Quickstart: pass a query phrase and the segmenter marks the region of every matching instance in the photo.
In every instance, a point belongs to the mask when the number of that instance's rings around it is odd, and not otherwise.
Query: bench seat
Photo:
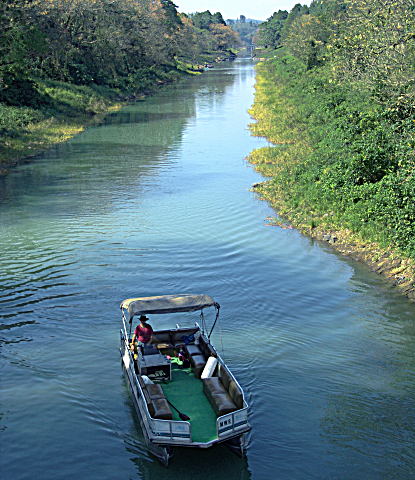
[[[152,400],[150,406],[149,404],[149,409],[151,414],[153,418],[157,419],[168,420],[172,420],[173,417],[172,412],[166,399],[164,398],[159,398]]]
[[[193,344],[189,344],[184,347],[187,353],[195,375],[199,379],[206,364],[206,360],[201,350],[198,345]]]
[[[145,384],[140,377],[140,382],[148,408],[150,414],[153,418],[167,420],[172,420],[173,416],[172,412],[166,399],[163,390],[159,384]]]
[[[228,393],[220,379],[217,377],[211,377],[202,379],[204,392],[211,404],[218,417],[234,411],[238,409],[237,405],[234,402]]]

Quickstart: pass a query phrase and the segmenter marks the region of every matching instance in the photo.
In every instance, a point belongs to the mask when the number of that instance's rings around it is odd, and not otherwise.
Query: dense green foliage
[[[205,12],[190,17],[179,14],[172,0],[3,0],[0,4],[0,129],[2,135],[0,146],[0,162],[5,150],[9,151],[13,149],[8,137],[24,136],[33,125],[40,121],[79,114],[95,114],[111,103],[114,91],[119,92],[119,97],[126,98],[151,90],[156,85],[170,81],[183,73],[198,71],[205,64],[234,55],[233,48],[237,46],[239,41],[235,32],[226,25],[220,13],[212,14]],[[52,87],[52,82],[63,82],[60,87]]]
[[[177,68],[178,60],[191,63],[195,60],[203,60],[201,52],[229,49],[235,46],[237,40],[231,29],[226,26],[220,13],[211,16],[209,12],[194,15],[194,20],[179,15],[174,4],[168,0],[7,0],[0,5],[0,24],[3,34],[0,42],[0,101],[9,104],[21,104],[23,94],[26,102],[36,103],[36,93],[33,78],[44,78],[84,85],[95,84],[124,89],[134,89],[149,77],[152,81],[157,74],[163,79],[165,73]],[[223,32],[219,35],[213,28],[219,26],[229,33],[228,43],[223,43]],[[209,13],[209,24],[205,27],[200,26],[199,18],[203,18]],[[188,44],[193,47],[189,53]],[[218,41],[215,36],[222,36]]]
[[[227,25],[223,18],[220,12],[213,14],[208,10],[207,11],[194,13],[195,14],[190,14],[190,18],[192,19],[193,23],[196,27],[200,29],[209,30],[210,26],[214,24],[218,24]]]
[[[4,168],[22,158],[32,156],[52,144],[62,142],[83,130],[85,124],[93,122],[97,114],[104,114],[116,107],[119,100],[119,93],[110,88],[95,85],[85,86],[74,85],[64,82],[38,79],[35,85],[39,100],[43,100],[42,104],[35,107],[13,106],[0,104],[0,174],[7,172]]]
[[[254,152],[252,159],[264,173],[274,178],[263,189],[264,195],[276,204],[282,203],[289,215],[313,226],[320,224],[357,233],[366,241],[374,241],[385,247],[398,249],[406,255],[415,258],[415,47],[415,0],[317,0],[308,7],[297,6],[289,13],[278,12],[260,27],[262,42],[277,48],[272,59],[260,67],[256,102],[252,112],[259,122],[253,128],[257,134],[266,136],[279,145]]]

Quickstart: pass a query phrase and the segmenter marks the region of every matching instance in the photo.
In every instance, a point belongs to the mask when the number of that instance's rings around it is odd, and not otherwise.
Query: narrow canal
[[[252,62],[243,59],[216,68],[199,77],[163,89],[158,95],[130,106],[32,162],[22,166],[0,181],[0,331],[1,377],[0,410],[0,472],[3,480],[132,479],[290,479],[413,479],[415,475],[415,308],[362,266],[346,260],[295,231],[266,226],[265,218],[273,212],[248,189],[261,179],[243,159],[253,149],[266,143],[249,135],[247,110],[253,101],[254,69]],[[120,300],[132,296],[184,293],[209,293],[222,305],[221,321],[213,340],[244,388],[251,407],[251,431],[245,463],[223,447],[179,453],[167,471],[147,454],[122,371],[118,352]]]

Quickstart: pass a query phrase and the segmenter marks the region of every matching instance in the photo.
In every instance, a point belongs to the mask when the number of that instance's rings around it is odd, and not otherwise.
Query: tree
[[[216,12],[216,13],[212,15],[212,23],[217,24],[227,25],[223,18],[222,14],[220,12]]]
[[[336,77],[339,81],[357,83],[377,94],[380,99],[399,104],[404,108],[413,109],[415,102],[415,0],[347,0],[347,7],[342,23],[340,33],[332,38],[328,46],[334,66]]]
[[[178,14],[176,5],[170,0],[160,0],[162,9],[164,10],[164,17],[167,22],[168,26],[173,29],[179,27],[182,23],[181,17]]]
[[[27,75],[28,71],[33,70],[36,66],[36,60],[38,53],[46,50],[47,46],[46,39],[34,21],[29,9],[30,2],[22,1],[5,0],[0,5],[0,28],[2,33],[0,37],[0,101],[12,105],[17,105],[21,102],[31,105],[36,104],[38,96],[33,83]]]
[[[258,37],[257,43],[261,44],[265,47],[277,48],[281,43],[281,36],[284,24],[288,16],[288,12],[284,10],[279,10],[278,12],[274,12],[272,16],[264,23],[260,24],[257,37]]]
[[[285,45],[291,54],[298,58],[310,69],[320,64],[323,58],[325,45],[329,37],[329,33],[326,29],[324,24],[319,17],[308,14],[297,17],[292,23],[291,27],[286,36]]]
[[[223,19],[222,15],[218,12],[213,14],[208,10],[203,12],[198,12],[190,16],[195,26],[200,29],[209,30],[210,25],[215,24],[219,24],[226,25],[226,23]]]
[[[195,63],[203,50],[225,50],[235,43],[234,34],[228,28],[219,12],[212,15],[209,11],[194,15],[196,26],[189,17],[180,16],[172,0],[3,0],[0,5],[0,102],[34,104],[38,95],[33,82],[40,77],[83,85],[95,84],[118,88],[133,88],[137,84],[148,81],[176,69],[178,58],[191,58]]]
[[[309,14],[309,7],[306,5],[302,5],[298,3],[292,8],[284,22],[281,31],[281,40],[283,44],[286,38],[289,33],[292,24],[295,20],[303,15]]]
[[[210,30],[213,35],[213,37],[215,44],[215,48],[221,51],[228,50],[239,45],[240,43],[239,37],[237,33],[232,30],[231,27],[221,24],[210,24]]]

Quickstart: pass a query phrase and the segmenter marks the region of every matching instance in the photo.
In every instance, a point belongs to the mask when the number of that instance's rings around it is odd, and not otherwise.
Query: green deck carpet
[[[186,369],[180,369],[176,366],[172,366],[172,381],[161,385],[166,396],[171,403],[181,412],[189,416],[192,429],[192,441],[196,442],[205,443],[217,438],[216,429],[216,415],[211,406],[203,391],[203,385],[201,380],[195,377],[190,368]],[[180,420],[176,411],[172,407],[173,419]]]

